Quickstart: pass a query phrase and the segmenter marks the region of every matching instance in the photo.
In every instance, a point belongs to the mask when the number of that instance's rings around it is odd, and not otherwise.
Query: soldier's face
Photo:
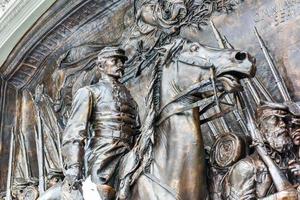
[[[105,73],[108,75],[118,79],[122,77],[124,72],[124,65],[122,60],[118,57],[108,57],[110,58],[105,58],[105,59],[102,64],[102,67]]]
[[[292,142],[288,132],[287,125],[284,119],[284,118],[275,115],[271,115],[262,120],[260,127],[260,129],[266,140],[272,148],[273,149],[279,152],[283,152],[289,150],[292,146]]]
[[[290,136],[292,139],[294,144],[298,146],[300,146],[300,126],[299,121],[297,124],[292,122],[291,121],[290,130]]]

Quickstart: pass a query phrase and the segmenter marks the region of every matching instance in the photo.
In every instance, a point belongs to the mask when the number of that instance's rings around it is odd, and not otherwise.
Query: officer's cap
[[[124,50],[117,47],[106,47],[102,49],[98,55],[98,61],[102,59],[102,58],[117,57],[118,57],[124,62],[129,59],[127,57],[125,54],[125,51]]]
[[[260,121],[261,120],[265,119],[267,117],[274,115],[280,117],[286,117],[288,114],[289,109],[287,105],[279,103],[270,102],[264,101],[262,101],[261,105],[257,107],[256,114],[256,119]]]

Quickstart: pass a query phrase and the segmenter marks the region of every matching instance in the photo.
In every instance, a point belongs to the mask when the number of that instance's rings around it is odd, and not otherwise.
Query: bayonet
[[[216,36],[217,41],[218,41],[218,45],[222,47],[220,48],[225,48],[224,43],[223,45],[222,37],[217,37],[218,36],[220,36],[220,34],[216,28],[212,20],[210,22],[214,33]],[[225,117],[222,117],[219,119],[223,129],[224,129],[225,132],[230,132],[230,130],[224,118]],[[217,112],[221,112],[221,110],[219,104],[218,104],[215,109],[216,109]],[[214,87],[215,89],[215,86]]]
[[[215,36],[218,43],[218,46],[223,49],[227,48],[226,47],[224,44],[223,38],[222,38],[220,33],[215,26],[215,25],[211,19],[210,22],[210,23]]]
[[[254,27],[255,33],[259,41],[259,43],[272,73],[275,79],[275,81],[280,92],[283,98],[284,102],[285,105],[288,106],[290,113],[291,113],[296,116],[300,116],[300,108],[298,104],[292,101],[292,100],[287,89],[286,85],[273,60],[265,44],[256,27]]]
[[[10,200],[12,199],[11,192],[12,180],[12,176],[13,172],[12,172],[14,164],[14,157],[15,141],[15,137],[14,128],[12,128],[11,133],[10,146],[9,159],[8,172],[7,179],[6,196],[6,200]]]
[[[255,27],[254,26],[255,34],[259,42],[261,48],[263,52],[268,64],[273,75],[275,79],[275,81],[282,96],[285,102],[290,102],[291,100],[291,98],[289,94],[285,84],[278,70],[275,65],[273,60],[262,38],[259,34],[257,28]]]

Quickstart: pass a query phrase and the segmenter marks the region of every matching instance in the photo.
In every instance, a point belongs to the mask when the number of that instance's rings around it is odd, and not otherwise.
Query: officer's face
[[[119,57],[108,57],[110,58],[105,58],[102,64],[102,67],[104,71],[106,74],[118,79],[122,77],[124,72],[124,65],[122,61]]]
[[[286,122],[284,118],[274,115],[270,115],[262,120],[260,127],[260,131],[261,131],[265,138],[265,139],[273,149],[279,152],[283,152],[288,150],[292,147],[292,142],[290,136],[289,136]]]

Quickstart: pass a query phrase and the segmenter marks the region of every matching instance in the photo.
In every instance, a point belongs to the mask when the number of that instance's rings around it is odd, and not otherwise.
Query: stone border
[[[3,64],[10,53],[18,42],[23,36],[32,26],[39,18],[56,0],[19,0],[14,2],[6,8],[0,21],[0,52],[1,50],[0,59],[0,66]]]

